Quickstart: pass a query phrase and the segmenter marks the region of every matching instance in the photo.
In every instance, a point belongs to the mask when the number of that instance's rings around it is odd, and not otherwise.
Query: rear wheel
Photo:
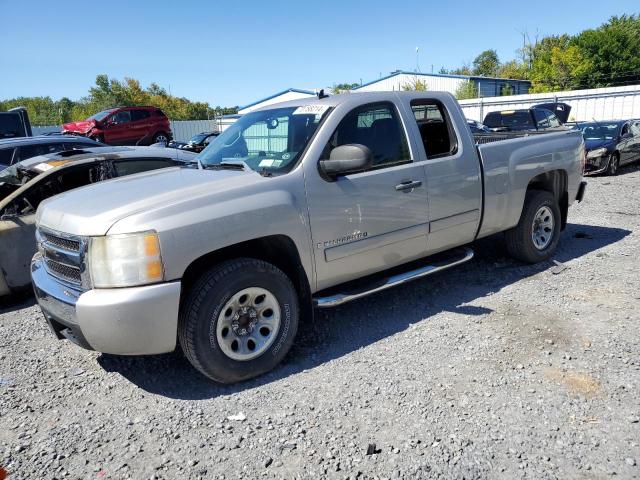
[[[617,174],[619,167],[619,163],[620,159],[618,153],[612,153],[610,156],[606,172],[607,175],[611,176],[615,176]]]
[[[561,212],[554,195],[546,191],[531,190],[526,193],[523,210],[518,225],[505,233],[505,237],[508,253],[515,258],[528,263],[536,263],[550,258],[555,252],[559,240],[561,228]]]
[[[181,308],[178,334],[180,344],[186,356],[195,368],[211,379],[223,383],[232,383],[255,377],[272,369],[283,359],[293,343],[297,331],[299,311],[297,293],[288,277],[272,264],[254,259],[242,258],[223,262],[202,275],[190,290]]]
[[[163,132],[159,132],[154,135],[152,140],[152,144],[161,142],[167,144],[168,144],[169,140],[168,135]]]

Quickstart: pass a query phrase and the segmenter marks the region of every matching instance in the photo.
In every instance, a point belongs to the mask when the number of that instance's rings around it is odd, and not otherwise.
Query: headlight
[[[159,239],[155,232],[141,232],[141,233],[117,235],[109,235],[91,238],[88,249],[88,264],[93,286],[100,288],[136,286],[160,282],[164,277],[164,271],[160,251]]]
[[[598,148],[593,150],[592,150],[587,153],[587,158],[596,158],[604,156],[608,153],[606,148]]]

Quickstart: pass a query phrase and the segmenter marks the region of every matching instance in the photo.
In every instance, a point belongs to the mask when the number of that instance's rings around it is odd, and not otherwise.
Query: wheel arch
[[[289,237],[285,235],[269,235],[230,245],[208,253],[197,258],[188,265],[182,277],[182,292],[181,301],[185,297],[190,288],[204,272],[213,266],[223,261],[239,257],[252,258],[265,261],[272,264],[281,270],[290,278],[296,289],[300,301],[301,313],[301,318],[312,318],[313,312],[310,284],[295,242]]]
[[[533,190],[539,190],[551,192],[558,202],[561,213],[561,231],[566,228],[569,204],[568,191],[568,176],[566,171],[562,169],[557,169],[542,173],[532,178],[529,182],[527,186],[526,192]]]

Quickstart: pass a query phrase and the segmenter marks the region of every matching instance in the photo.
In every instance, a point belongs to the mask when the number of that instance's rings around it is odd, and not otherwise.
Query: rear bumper
[[[31,264],[31,272],[35,295],[47,322],[57,338],[70,340],[81,347],[106,353],[122,355],[140,355],[166,353],[174,350],[176,345],[179,301],[180,301],[180,282],[172,282],[140,287],[105,289],[97,289],[81,292],[51,276],[43,266],[41,258],[37,253]]]

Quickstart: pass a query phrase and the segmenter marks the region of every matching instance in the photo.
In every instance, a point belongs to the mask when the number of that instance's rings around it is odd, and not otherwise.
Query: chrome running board
[[[320,292],[321,296],[314,297],[314,306],[321,308],[325,308],[334,307],[369,295],[378,292],[430,275],[449,268],[467,262],[473,258],[474,254],[472,249],[466,247],[458,250],[453,250],[450,257],[445,260],[440,260],[421,267],[387,277],[379,278],[378,276],[372,284],[350,290],[345,285],[345,291],[341,291],[339,286],[336,293],[330,293],[325,296]],[[332,288],[324,292],[335,291],[337,289]]]

